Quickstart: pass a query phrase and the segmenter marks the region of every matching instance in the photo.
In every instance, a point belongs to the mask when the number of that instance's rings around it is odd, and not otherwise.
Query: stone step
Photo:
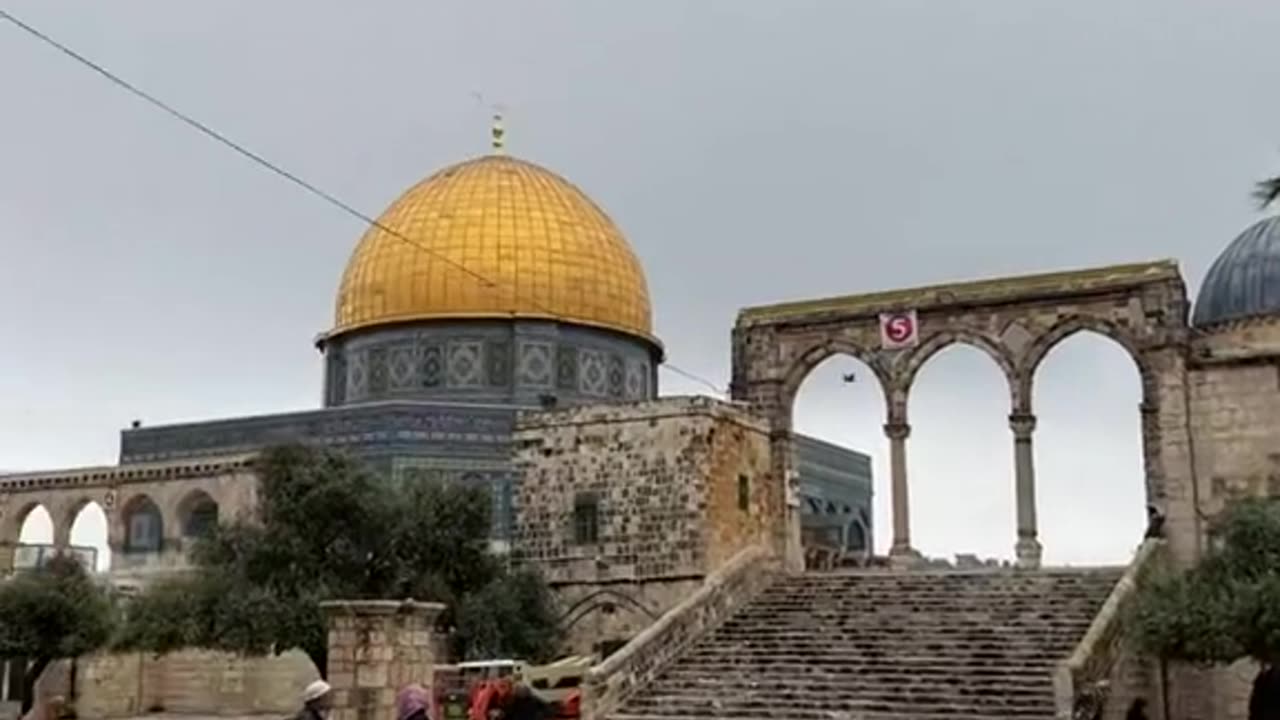
[[[1028,669],[1024,672],[1010,672],[1003,668],[968,669],[963,673],[955,672],[954,666],[939,664],[891,668],[871,666],[864,668],[852,679],[849,672],[813,668],[806,672],[737,673],[730,670],[710,675],[702,669],[679,666],[665,674],[653,687],[692,687],[705,688],[714,686],[756,688],[817,688],[854,683],[892,683],[901,681],[982,687],[992,685],[1041,688],[1047,683],[1052,684],[1048,668]]]
[[[1052,672],[1077,644],[1121,573],[1114,571],[1059,571],[1051,573],[823,573],[782,579],[712,633],[693,645],[652,683],[611,716],[617,720],[967,720],[1044,720],[1054,714]]]
[[[962,717],[973,713],[994,714],[1038,714],[1043,720],[1053,716],[1054,707],[1049,694],[1038,701],[968,699],[920,694],[886,698],[867,697],[855,700],[824,698],[807,701],[785,698],[771,698],[755,700],[734,696],[693,700],[656,697],[632,705],[627,711],[649,714],[701,715],[705,717],[739,717],[764,714],[773,711],[788,717],[831,717],[839,713],[864,713],[872,712],[911,713],[918,716]]]
[[[932,661],[939,664],[951,664],[954,670],[956,661],[963,660],[970,666],[976,665],[1015,668],[1029,665],[1052,667],[1067,657],[1067,653],[1042,652],[1017,655],[997,652],[987,653],[974,652],[964,653],[933,652],[923,648],[909,648],[899,652],[888,650],[876,653],[856,652],[799,652],[751,654],[703,648],[699,647],[682,659],[679,663],[704,667],[750,665],[775,668],[798,666],[828,666],[844,668],[867,665],[890,667],[900,666],[909,667],[917,661]]]
[[[942,641],[926,638],[901,638],[893,642],[860,642],[855,639],[835,644],[828,640],[820,643],[790,642],[726,641],[714,638],[699,647],[707,654],[726,655],[741,654],[755,657],[790,656],[813,657],[839,657],[869,655],[882,656],[900,654],[928,654],[947,657],[976,655],[985,656],[1002,656],[1022,658],[1044,655],[1061,659],[1073,648],[1071,643],[1039,644],[1023,641],[1016,643],[986,642],[963,643]]]
[[[763,683],[759,675],[735,675],[727,673],[714,684],[707,678],[687,678],[683,676],[667,676],[650,687],[650,694],[677,693],[706,693],[715,688],[727,689],[734,694],[771,693],[779,697],[791,692],[821,693],[823,698],[881,692],[898,692],[915,689],[946,694],[1008,694],[1031,694],[1040,697],[1054,685],[1047,672],[1040,675],[989,675],[985,676],[932,674],[928,675],[903,675],[866,674],[857,678],[828,676],[818,680],[801,680],[794,678]]]
[[[827,637],[833,642],[841,642],[847,639],[864,639],[869,642],[880,641],[894,641],[898,638],[929,638],[944,641],[993,642],[1036,642],[1038,638],[1046,638],[1048,642],[1071,637],[1088,628],[1088,623],[1079,623],[1059,625],[1025,625],[1015,629],[1005,625],[989,626],[971,625],[948,629],[946,625],[928,626],[871,623],[860,625],[851,623],[812,625],[753,625],[734,623],[720,626],[713,637],[728,639],[750,639],[764,643],[777,643],[790,641],[821,642]]]
[[[1028,601],[1016,603],[1006,600],[986,598],[936,599],[909,599],[894,603],[886,603],[885,599],[839,596],[830,598],[794,598],[765,602],[753,606],[752,611],[757,613],[821,611],[836,612],[857,611],[864,614],[885,614],[889,615],[919,612],[920,608],[957,614],[985,614],[1002,613],[1034,616],[1043,612],[1046,606]],[[1092,606],[1093,602],[1085,599],[1071,600],[1058,599],[1050,602],[1048,606],[1068,612],[1081,612]]]
[[[752,716],[660,714],[615,713],[609,716],[615,720],[921,720],[925,719],[970,720],[1046,720],[1046,715],[1042,712],[1025,713],[1007,710],[991,713],[978,713],[969,711],[957,715],[953,708],[939,714],[930,714],[913,711],[901,712],[861,712],[856,715],[823,711],[788,712],[784,710],[763,715]]]
[[[1024,673],[1014,673],[993,667],[984,673],[967,670],[963,673],[948,672],[945,664],[889,668],[872,666],[866,667],[854,678],[843,671],[827,671],[815,669],[809,673],[738,673],[728,670],[720,675],[707,675],[703,671],[685,666],[670,671],[653,686],[667,688],[684,687],[707,688],[711,687],[756,688],[825,688],[834,683],[849,687],[853,684],[916,683],[920,684],[967,685],[974,687],[997,685],[1014,687],[1043,688],[1045,683],[1052,684],[1051,676],[1046,669],[1030,669]]]

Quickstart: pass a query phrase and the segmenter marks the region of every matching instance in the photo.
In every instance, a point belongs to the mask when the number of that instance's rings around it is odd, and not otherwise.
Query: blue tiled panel
[[[872,469],[870,457],[862,453],[796,433],[793,437],[794,461],[799,477],[802,528],[816,532],[822,531],[841,532],[849,549],[864,549],[854,546],[861,537],[865,539],[869,551],[872,534]]]
[[[485,320],[429,323],[372,329],[332,339],[324,347],[326,358],[325,404],[332,406],[395,399],[511,404],[536,406],[544,394],[554,394],[561,405],[618,400],[636,400],[654,397],[659,350],[646,340],[614,332],[556,322]]]

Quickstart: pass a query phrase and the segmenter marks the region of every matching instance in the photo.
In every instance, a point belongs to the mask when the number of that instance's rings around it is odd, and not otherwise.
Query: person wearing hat
[[[295,716],[295,720],[326,720],[332,708],[333,700],[333,695],[331,686],[323,680],[317,680],[306,687],[302,695],[303,709]]]

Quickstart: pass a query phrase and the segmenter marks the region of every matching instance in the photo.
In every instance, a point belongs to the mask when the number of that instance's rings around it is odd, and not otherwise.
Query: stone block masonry
[[[441,604],[406,601],[338,601],[321,603],[328,620],[329,634],[328,681],[334,689],[334,720],[393,720],[395,713],[395,698],[398,691],[409,684],[418,683],[429,689],[437,644],[434,634],[435,622],[445,607]]]
[[[187,649],[161,655],[146,653],[101,653],[77,658],[75,674],[71,672],[71,662],[65,660],[51,665],[40,678],[38,693],[74,698],[74,707],[78,717],[90,720],[101,718],[142,716],[158,712],[242,716],[267,714],[281,716],[296,712],[303,688],[320,675],[306,654],[296,650],[277,655],[250,657],[204,650]],[[75,688],[70,687],[74,676]]]
[[[749,545],[771,542],[784,519],[784,490],[771,471],[769,435],[765,426],[742,407],[703,397],[674,397],[631,404],[521,413],[514,434],[515,465],[520,478],[514,501],[514,561],[539,568],[561,595],[565,606],[578,608],[570,634],[575,651],[589,651],[598,643],[623,641],[680,601],[705,578]],[[593,613],[593,597],[599,613],[609,616],[607,621]],[[600,636],[603,628],[618,636]]]

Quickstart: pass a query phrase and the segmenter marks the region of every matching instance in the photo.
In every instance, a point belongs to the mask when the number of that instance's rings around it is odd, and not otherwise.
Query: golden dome
[[[349,260],[338,291],[335,328],[329,336],[371,326],[425,319],[501,318],[551,319],[605,328],[642,337],[656,344],[651,327],[651,310],[646,280],[640,262],[616,225],[583,192],[563,178],[534,164],[506,156],[490,155],[451,166],[423,180],[396,200],[364,235]]]

